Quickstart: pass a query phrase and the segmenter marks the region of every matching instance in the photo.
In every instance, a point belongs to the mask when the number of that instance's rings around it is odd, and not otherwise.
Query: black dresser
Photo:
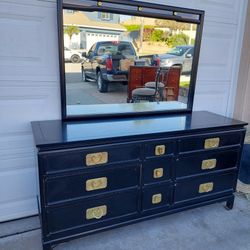
[[[227,209],[232,209],[240,159],[244,140],[246,123],[224,117],[207,112],[194,112],[190,114],[185,114],[117,119],[74,121],[76,122],[63,122],[59,120],[33,122],[32,126],[38,155],[38,170],[40,190],[39,207],[42,229],[43,247],[48,250],[54,245],[74,238],[164,215],[217,202],[226,202]]]

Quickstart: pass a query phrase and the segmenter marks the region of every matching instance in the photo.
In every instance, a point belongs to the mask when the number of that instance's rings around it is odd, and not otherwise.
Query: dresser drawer
[[[232,168],[237,167],[238,160],[240,155],[240,149],[220,151],[212,151],[208,152],[196,153],[180,156],[176,163],[175,171],[177,179],[183,177],[187,177],[193,175],[199,174],[203,174],[219,170],[226,170]]]
[[[172,156],[165,156],[167,157],[163,157],[155,159],[150,159],[146,160],[144,164],[142,174],[143,172],[143,184],[155,183],[158,182],[170,180],[172,175],[172,170],[174,162],[174,160]]]
[[[170,205],[171,200],[172,196],[173,188],[172,186],[168,184],[169,185],[163,184],[165,185],[154,185],[150,187],[147,187],[143,189],[143,198],[142,204],[144,212],[146,210],[157,209],[163,207],[169,207]]]
[[[123,144],[125,145],[117,144],[112,144],[114,145],[105,146],[75,149],[55,151],[50,153],[44,153],[40,154],[40,160],[45,168],[46,173],[47,172],[62,171],[76,169],[90,168],[98,166],[106,166],[107,164],[119,162],[139,161],[140,157],[140,144]]]
[[[207,196],[212,196],[216,194],[218,195],[220,193],[224,195],[226,192],[231,193],[234,191],[234,186],[233,186],[236,181],[237,175],[235,170],[234,172],[227,174],[223,174],[210,176],[196,177],[188,180],[182,181],[177,183],[174,194],[174,202],[177,203],[183,201],[191,200],[192,199],[206,197],[207,200]]]
[[[98,223],[100,228],[102,226],[101,223],[108,220],[124,216],[138,213],[138,190],[133,190],[128,192],[121,192],[117,194],[96,199],[88,199],[78,203],[65,206],[61,207],[53,208],[48,209],[46,213],[46,217],[48,228],[49,233],[55,233],[61,230],[66,230],[72,228],[82,227]]]
[[[181,152],[185,152],[199,150],[209,150],[227,146],[240,145],[243,139],[244,135],[244,133],[240,131],[235,131],[237,132],[227,133],[218,133],[206,135],[197,136],[186,138],[180,139],[179,142],[179,151]]]
[[[55,202],[84,197],[85,196],[89,196],[116,190],[137,186],[139,186],[140,174],[140,165],[134,166],[133,164],[132,166],[118,167],[120,166],[109,168],[104,171],[96,171],[86,172],[81,174],[63,175],[64,176],[50,177],[46,178],[45,185],[45,199],[47,204]]]
[[[158,140],[153,142],[147,143],[145,145],[145,156],[146,158],[153,157],[157,157],[157,158],[168,155],[173,154],[175,149],[175,141],[170,139],[165,139],[167,140],[162,140],[158,141]]]

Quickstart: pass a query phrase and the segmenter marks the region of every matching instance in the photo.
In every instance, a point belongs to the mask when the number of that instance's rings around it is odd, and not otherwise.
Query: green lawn
[[[184,81],[180,82],[180,87],[187,87],[185,88],[189,87],[190,83],[189,81]]]

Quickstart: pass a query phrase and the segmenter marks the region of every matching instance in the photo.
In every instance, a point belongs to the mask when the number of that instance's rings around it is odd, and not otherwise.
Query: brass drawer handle
[[[107,212],[107,206],[105,205],[101,206],[95,207],[94,208],[90,208],[86,210],[86,218],[87,220],[94,219],[100,219],[105,216],[106,216]]]
[[[209,138],[211,139],[206,139],[204,144],[204,148],[206,149],[217,148],[219,147],[220,139],[221,138]]]
[[[156,168],[158,169],[154,169],[153,176],[156,180],[157,179],[163,177],[164,170],[162,169],[164,168]]]
[[[105,177],[101,177],[103,178],[90,179],[86,181],[86,190],[89,191],[97,190],[101,189],[105,189],[107,186],[107,178]]]
[[[108,162],[108,152],[97,152],[99,153],[95,153],[87,154],[86,157],[86,165],[88,166],[92,166],[100,164],[104,164]]]
[[[157,204],[161,203],[162,199],[162,194],[160,193],[158,194],[156,194],[152,196],[152,204]]]
[[[207,170],[216,168],[217,163],[217,159],[210,159],[206,160],[203,160],[202,163],[202,170]]]
[[[165,154],[166,150],[166,146],[164,145],[157,145],[155,148],[155,154],[156,156],[163,155]]]
[[[199,193],[207,193],[212,191],[214,187],[214,183],[213,182],[209,182],[209,183],[200,184],[199,189]]]

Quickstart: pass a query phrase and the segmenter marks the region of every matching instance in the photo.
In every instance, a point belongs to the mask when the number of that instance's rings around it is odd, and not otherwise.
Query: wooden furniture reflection
[[[127,102],[130,103],[132,100],[132,91],[137,88],[144,87],[147,82],[155,81],[155,78],[158,67],[152,66],[131,66],[130,69],[129,73]],[[169,68],[169,71],[167,75],[166,73],[166,78],[164,81],[165,87],[164,100],[167,101],[178,100],[179,90],[179,86],[181,71],[181,67],[179,66],[174,66]]]
[[[146,83],[144,87],[140,87],[133,90],[132,93],[132,100],[133,104],[135,102],[147,101],[152,102],[159,101],[163,101],[163,95],[165,88],[165,84],[161,82],[161,81],[165,79],[167,77],[165,77],[169,70],[167,69],[169,68],[164,69],[162,68],[158,68],[157,71],[156,76],[154,81],[148,82]]]

